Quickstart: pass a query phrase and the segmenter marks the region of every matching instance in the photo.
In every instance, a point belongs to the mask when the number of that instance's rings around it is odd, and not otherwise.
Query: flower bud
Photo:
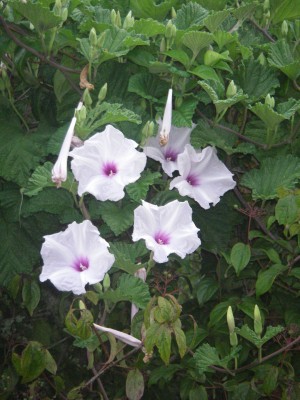
[[[53,10],[52,10],[55,16],[60,16],[61,14],[62,9],[62,5],[61,0],[56,0],[54,5]]]
[[[95,28],[91,28],[89,35],[89,41],[91,46],[97,46],[97,36]]]
[[[121,27],[122,23],[121,22],[121,16],[119,11],[117,11],[115,22],[115,24],[117,27]]]
[[[172,25],[171,33],[171,37],[173,38],[177,37],[176,36],[177,29],[175,25]]]
[[[214,51],[209,49],[209,51],[208,49],[204,55],[204,64],[208,66],[211,66],[217,63],[220,59],[220,54]]]
[[[166,51],[166,41],[164,37],[163,37],[160,44],[160,52],[162,53]]]
[[[171,20],[169,20],[166,26],[165,35],[166,38],[168,39],[172,38],[172,27],[173,25]]]
[[[230,344],[233,348],[234,347],[238,345],[238,340],[237,335],[234,331],[234,333],[230,333]]]
[[[266,94],[268,95],[265,98],[265,104],[269,106],[269,107],[273,109],[275,105],[275,101],[274,97],[270,96],[270,94]]]
[[[263,6],[264,11],[269,10],[270,6],[270,4],[269,0],[265,0]]]
[[[171,15],[172,19],[175,19],[177,15],[176,11],[173,6],[171,10]]]
[[[86,88],[83,94],[83,101],[86,107],[87,105],[87,107],[91,106],[92,102],[92,99],[89,93],[89,92],[88,88]]]
[[[283,36],[287,36],[288,32],[288,24],[286,20],[285,19],[282,23],[281,28],[281,32]]]
[[[83,105],[80,110],[76,110],[75,113],[75,117],[76,117],[79,124],[81,124],[86,118],[87,114],[86,107]]]
[[[254,311],[254,330],[256,334],[260,336],[262,332],[262,325],[261,314],[258,306],[256,305],[255,304]]]
[[[237,88],[233,80],[231,80],[227,88],[226,93],[226,97],[229,98],[233,97],[237,92]]]
[[[61,16],[62,22],[65,22],[67,20],[68,16],[68,9],[66,8],[65,7],[62,11]]]
[[[106,35],[106,31],[105,31],[101,33],[97,40],[97,46],[98,48],[102,48],[105,41]]]
[[[266,63],[266,59],[264,54],[263,53],[262,51],[258,57],[258,60],[263,67]]]
[[[86,307],[83,301],[81,300],[79,300],[78,305],[80,310],[85,310],[86,308]]]
[[[110,288],[110,277],[108,273],[106,273],[103,280],[103,285],[104,291],[105,291]]]
[[[131,28],[134,24],[135,20],[133,16],[132,18],[132,11],[129,11],[129,12],[126,16],[123,23],[123,28],[126,29]]]
[[[113,8],[111,11],[111,21],[112,25],[115,25],[117,15],[115,10]]]
[[[233,334],[235,329],[235,323],[233,314],[231,305],[229,306],[227,310],[227,322],[230,334]]]
[[[98,97],[99,102],[101,102],[106,98],[107,90],[107,83],[105,83],[101,88],[99,92]]]

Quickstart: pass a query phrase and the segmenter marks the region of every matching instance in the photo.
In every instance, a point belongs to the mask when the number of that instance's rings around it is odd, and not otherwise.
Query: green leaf
[[[233,301],[227,300],[228,301],[224,301],[216,305],[213,309],[210,314],[210,318],[209,325],[211,327],[217,324],[220,320],[224,318],[227,312],[228,307],[232,304]],[[230,300],[235,300],[233,299],[232,299]]]
[[[193,58],[195,59],[201,50],[209,45],[213,40],[213,36],[211,33],[194,31],[189,31],[191,32],[187,32],[182,36],[181,41],[183,44],[191,50],[193,54]]]
[[[126,394],[129,400],[139,400],[142,398],[144,391],[144,379],[142,373],[137,369],[132,369],[134,370],[130,370],[127,376],[126,381]]]
[[[135,304],[139,308],[144,309],[149,301],[150,297],[149,289],[148,285],[138,278],[127,274],[122,274],[119,280],[117,288],[114,290],[109,290],[100,295],[101,297],[106,300],[116,303],[120,301],[128,301]]]
[[[209,277],[204,277],[206,278],[201,279],[199,284],[197,288],[197,299],[200,306],[201,306],[212,298],[217,291],[218,291],[219,287],[218,283],[214,279]]]
[[[279,82],[276,77],[275,72],[266,66],[261,65],[259,61],[253,60],[249,60],[240,66],[235,82],[242,88],[243,92],[249,96],[249,101],[256,101],[261,98],[265,98],[268,93],[272,93],[275,88],[279,86]]]
[[[268,326],[266,330],[266,332],[262,339],[262,344],[264,344],[271,339],[276,336],[280,333],[285,330],[285,328],[281,326]]]
[[[44,358],[45,364],[45,369],[51,373],[51,374],[56,375],[57,369],[57,365],[54,359],[51,354],[48,350],[45,350],[45,360]]]
[[[157,1],[153,0],[142,0],[144,1],[136,0],[130,0],[130,8],[135,16],[141,18],[152,18],[159,21],[164,19],[168,12],[175,4],[176,0],[166,0],[157,4]]]
[[[284,38],[275,43],[270,46],[269,61],[270,65],[280,70],[285,74],[291,79],[295,79],[299,76],[300,72],[300,60],[295,59],[291,49],[289,45]]]
[[[167,82],[163,81],[156,76],[148,73],[140,73],[132,76],[129,80],[128,91],[135,93],[144,98],[151,101],[157,102],[160,98],[165,96],[168,91],[169,86]]]
[[[172,112],[172,121],[175,126],[182,127],[192,127],[192,118],[194,114],[198,101],[197,99],[189,98],[183,101],[181,105]]]
[[[183,30],[200,29],[209,13],[205,8],[195,2],[188,2],[187,4],[183,4],[181,8],[177,12],[176,17],[173,22],[178,30]]]
[[[160,355],[165,364],[169,364],[169,362],[171,351],[171,332],[168,326],[164,324],[160,326],[158,330],[157,329],[156,345],[158,349]]]
[[[24,282],[22,292],[22,299],[31,317],[33,314],[33,312],[39,303],[40,299],[40,290],[39,286],[35,281],[27,279],[24,279]]]
[[[259,5],[257,1],[253,1],[249,4],[246,4],[241,6],[237,8],[232,12],[235,18],[239,20],[244,20],[244,19],[252,17],[254,13],[258,9]]]
[[[233,42],[237,42],[238,41],[238,37],[236,33],[234,34],[228,32],[222,31],[224,30],[220,30],[216,32],[214,32],[213,37],[214,40],[218,45],[220,51],[227,45]]]
[[[165,25],[153,19],[149,18],[145,19],[141,18],[141,19],[135,21],[134,24],[133,28],[136,33],[146,35],[144,36],[150,37],[165,33]]]
[[[9,3],[12,7],[33,24],[35,28],[38,32],[42,33],[50,29],[60,25],[62,23],[62,19],[59,17],[54,15],[54,13],[47,8],[38,3],[28,2],[24,3],[17,1],[10,1]]]
[[[122,257],[129,260],[134,264],[138,264],[138,260],[141,256],[142,257],[148,253],[149,251],[145,246],[144,241],[140,240],[140,241],[133,243],[128,244],[122,241],[123,242],[119,242],[113,241],[110,245],[111,252],[116,256],[114,257],[122,258]]]
[[[54,87],[54,92],[59,103],[60,102],[61,103],[63,98],[71,89],[70,83],[67,80],[60,70],[57,69],[54,75],[53,81]]]
[[[275,264],[266,270],[260,271],[259,275],[258,273],[258,278],[256,282],[256,296],[260,296],[269,291],[278,275],[279,275],[288,268],[280,264]]]
[[[190,389],[189,396],[189,400],[208,400],[208,395],[206,390],[204,386],[198,386],[198,384],[196,388],[195,386],[191,391]]]
[[[212,67],[204,65],[200,65],[190,71],[189,72],[199,77],[204,80],[215,80],[220,82],[220,78]]]
[[[25,185],[30,175],[31,170],[37,166],[42,156],[46,155],[46,143],[48,139],[50,131],[49,127],[42,124],[40,126],[36,132],[24,134],[18,124],[12,123],[7,123],[7,121],[0,121],[1,127],[1,136],[0,159],[0,163],[1,167],[0,174],[4,179],[15,182],[21,186]]]
[[[299,7],[295,6],[296,4],[293,2],[289,0],[270,0],[270,7],[271,19],[272,23],[276,24],[285,20],[289,20],[299,18],[300,16],[300,11]]]
[[[27,383],[35,379],[44,371],[46,362],[46,358],[45,349],[43,349],[40,343],[34,341],[30,341],[22,353],[21,358],[22,383]]]
[[[163,54],[168,56],[184,65],[187,68],[190,62],[190,58],[186,52],[184,50],[180,49],[175,49],[177,50],[170,50],[163,52]]]
[[[277,191],[281,188],[290,189],[294,188],[300,176],[300,159],[289,154],[285,156],[277,156],[272,158],[268,158],[262,161],[261,164],[260,169],[255,169],[248,172],[244,175],[241,181],[241,184],[251,189],[252,189],[252,195],[253,199],[273,199],[278,197]]]
[[[183,358],[186,352],[187,348],[186,341],[186,337],[184,332],[179,326],[174,324],[173,329],[173,331],[175,335],[175,337],[179,352],[181,358]]]
[[[250,260],[251,254],[250,246],[243,243],[236,243],[233,247],[231,251],[230,258],[230,260],[237,274],[238,276],[242,270],[247,266]]]
[[[224,10],[216,12],[215,12],[212,14],[205,18],[203,22],[207,29],[212,33],[214,33],[227,18],[229,16],[230,12],[229,10]]]
[[[203,373],[207,371],[209,371],[209,367],[212,365],[219,366],[221,365],[221,361],[216,349],[216,348],[213,347],[206,343],[199,347],[196,351],[194,355],[194,357],[196,364],[199,373]]]
[[[116,203],[110,201],[106,201],[101,203],[100,208],[100,214],[103,219],[113,232],[117,236],[125,231],[133,225],[133,210],[137,207],[137,203],[129,203],[125,204],[120,208]]]
[[[300,208],[298,205],[297,201],[297,197],[291,194],[283,198],[279,199],[275,207],[275,216],[279,224],[284,225],[289,225],[297,221],[300,216]]]
[[[248,325],[243,325],[241,329],[240,328],[236,328],[235,331],[241,336],[253,344],[258,348],[260,348],[262,345],[262,340],[253,330],[248,327]]]
[[[268,365],[266,365],[267,369],[264,372],[263,386],[262,387],[265,395],[271,395],[274,390],[276,389],[277,385],[279,370],[276,366]]]
[[[268,129],[272,130],[272,131],[276,129],[276,127],[285,119],[289,119],[284,116],[284,115],[280,114],[273,109],[267,104],[263,104],[259,102],[260,103],[257,103],[253,106],[249,106],[249,109],[254,113],[267,125]]]
[[[149,377],[148,385],[150,386],[153,385],[157,385],[160,381],[169,382],[174,377],[175,373],[181,370],[183,366],[176,364],[169,364],[167,365],[163,365],[160,367],[155,368],[151,373]]]

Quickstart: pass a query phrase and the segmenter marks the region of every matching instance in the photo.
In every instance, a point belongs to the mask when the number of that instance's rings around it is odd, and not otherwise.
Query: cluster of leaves
[[[300,100],[300,10],[297,0],[234,1],[228,0],[168,0],[157,2],[153,0],[56,0],[1,1],[0,30],[0,121],[1,125],[0,172],[1,264],[0,397],[4,399],[44,399],[123,398],[126,394],[129,399],[176,398],[185,400],[217,398],[247,400],[266,398],[297,400],[300,396],[300,381],[296,374],[300,361],[296,346],[300,341],[300,257],[299,246],[300,224]],[[168,88],[173,87],[175,98],[173,124],[177,126],[196,126],[192,134],[192,144],[199,149],[212,144],[234,174],[237,184],[235,191],[225,195],[217,206],[205,211],[192,201],[194,223],[200,228],[202,248],[184,260],[172,256],[168,264],[154,266],[145,283],[133,276],[137,269],[149,263],[149,253],[142,243],[132,244],[129,239],[133,223],[133,211],[143,199],[162,205],[180,197],[177,191],[169,191],[156,163],[150,160],[140,180],[126,187],[126,196],[120,203],[98,202],[91,196],[84,196],[85,208],[108,242],[116,260],[107,286],[92,286],[82,301],[37,281],[41,266],[40,251],[43,236],[63,230],[68,223],[85,219],[71,172],[59,191],[51,180],[51,171],[70,120],[83,92],[79,86],[81,71],[87,67],[87,80],[95,86],[85,98],[87,114],[77,126],[76,134],[84,139],[110,122],[139,143],[145,143],[145,124],[162,113]],[[140,350],[127,351],[112,335],[100,335],[90,327],[100,314],[102,324],[121,330],[129,329],[131,301],[141,309],[132,322],[131,330],[136,337],[146,334],[144,355]],[[228,306],[233,308],[238,345],[231,344],[226,319]],[[261,337],[254,328],[254,306],[258,304],[265,329]],[[107,82],[106,101],[99,102],[97,96]]]

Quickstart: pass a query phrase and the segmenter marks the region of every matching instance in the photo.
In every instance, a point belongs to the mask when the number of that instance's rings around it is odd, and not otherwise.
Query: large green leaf
[[[215,12],[204,19],[204,24],[208,30],[212,33],[214,33],[226,19],[229,16],[230,12],[229,10],[221,10],[223,11]]]
[[[49,137],[48,132],[50,131],[49,127],[43,125],[35,132],[25,134],[18,125],[13,123],[11,124],[4,120],[0,121],[1,127],[0,168],[0,176],[10,181],[17,183],[21,186],[25,185],[30,175],[31,170],[37,166],[40,160],[46,153],[46,143]]]
[[[188,2],[187,4],[183,4],[181,8],[177,12],[176,18],[174,19],[174,23],[177,29],[181,30],[200,29],[204,23],[204,19],[208,16],[209,12],[204,8],[195,2]]]
[[[156,36],[156,35],[160,34],[164,34],[166,29],[165,25],[153,19],[149,18],[145,19],[140,19],[135,21],[134,24],[133,28],[136,33],[142,34],[148,37]]]
[[[127,274],[123,274],[120,278],[118,282],[117,288],[114,290],[109,290],[100,295],[102,299],[108,300],[114,303],[121,301],[128,301],[135,304],[138,308],[144,309],[150,300],[150,296],[149,289],[148,285],[138,278]]]
[[[180,127],[192,127],[192,118],[194,114],[198,101],[197,99],[189,98],[190,99],[185,99],[180,106],[174,110],[173,111],[172,116],[172,120],[174,125]]]
[[[210,33],[206,32],[190,31],[191,32],[187,32],[182,36],[181,41],[183,44],[191,50],[193,54],[193,58],[195,59],[201,50],[209,45],[213,40],[213,35]]]
[[[10,5],[17,11],[32,23],[37,30],[42,33],[52,28],[57,26],[62,23],[62,19],[49,10],[49,8],[44,7],[40,4],[38,2],[34,3],[30,1],[24,3],[20,1],[9,1]]]
[[[153,0],[142,0],[144,1],[136,0],[130,0],[130,8],[133,12],[134,15],[140,18],[152,18],[160,21],[164,19],[168,12],[175,4],[177,0],[166,0],[157,4],[157,1]]]
[[[295,19],[300,17],[300,8],[298,3],[290,0],[270,0],[270,6],[271,20],[274,24],[287,20]]]
[[[280,70],[285,74],[291,79],[295,79],[299,76],[300,72],[300,59],[294,57],[293,53],[289,45],[285,39],[281,39],[274,43],[270,46],[269,59],[269,64]]]
[[[252,195],[253,199],[272,199],[278,197],[277,191],[281,188],[289,189],[293,189],[300,177],[300,159],[291,155],[279,156],[272,158],[268,158],[262,161],[260,169],[255,169],[248,172],[244,175],[241,181],[241,184],[252,189]]]
[[[207,343],[199,347],[195,353],[194,357],[198,371],[201,373],[211,370],[209,368],[211,365],[224,367],[226,368],[229,361],[236,357],[240,349],[240,346],[238,346],[234,349],[232,349],[231,353],[227,356],[221,359],[218,353],[216,348],[211,346]]]
[[[148,73],[140,73],[132,76],[129,80],[128,91],[135,93],[142,97],[151,101],[155,101],[157,102],[160,98],[165,96],[168,91],[169,87],[168,83],[160,79],[156,76]]]
[[[115,235],[119,235],[133,225],[133,210],[137,207],[137,203],[128,203],[120,207],[114,202],[107,201],[100,204],[100,212],[103,219],[113,232]]]
[[[126,186],[126,191],[131,199],[135,201],[136,202],[141,202],[141,200],[145,199],[150,186],[153,185],[156,180],[161,177],[161,173],[157,172],[144,171],[142,174],[140,179],[136,182],[130,184]]]
[[[272,93],[275,88],[279,86],[279,82],[275,75],[275,73],[266,66],[261,65],[258,61],[254,60],[250,60],[240,66],[237,76],[235,80],[237,84],[241,87],[244,93],[248,95],[250,101],[254,101],[265,97],[268,93]]]
[[[260,296],[269,291],[273,284],[277,276],[287,269],[288,268],[280,264],[276,264],[274,265],[273,265],[269,268],[260,272],[258,276],[258,278],[256,282],[256,296]]]

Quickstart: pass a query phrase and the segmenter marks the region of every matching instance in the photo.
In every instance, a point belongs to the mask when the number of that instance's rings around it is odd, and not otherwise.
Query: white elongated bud
[[[255,304],[254,311],[254,330],[256,334],[260,336],[262,333],[262,323],[261,314],[258,306],[256,305]]]
[[[169,89],[168,94],[167,100],[164,112],[162,124],[162,128],[160,132],[160,137],[159,142],[161,146],[165,146],[168,143],[172,120],[172,89]]]

